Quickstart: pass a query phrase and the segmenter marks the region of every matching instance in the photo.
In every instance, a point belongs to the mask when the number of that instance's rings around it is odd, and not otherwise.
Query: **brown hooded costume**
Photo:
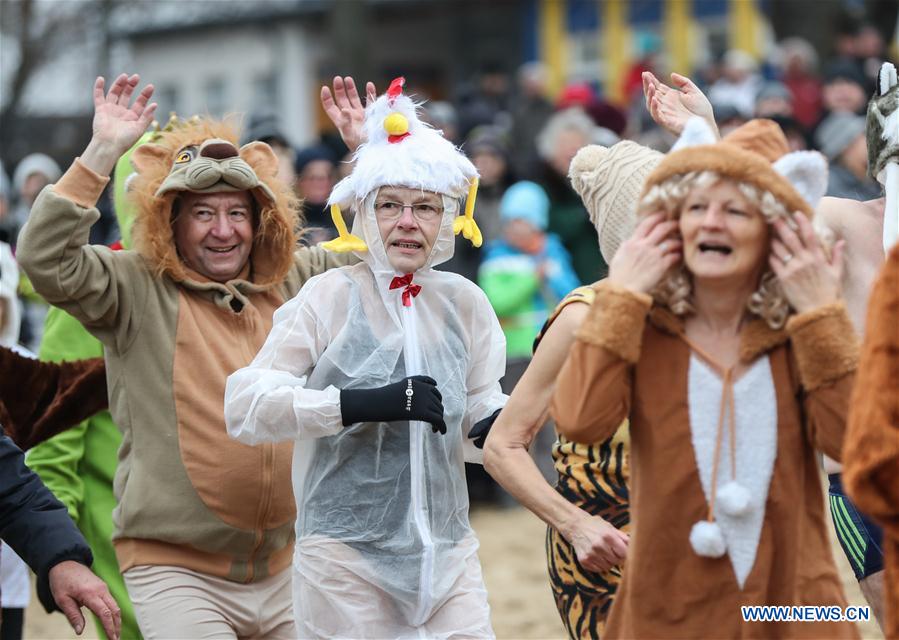
[[[111,413],[124,435],[115,480],[114,543],[122,572],[136,565],[174,565],[239,582],[255,582],[286,569],[292,557],[295,510],[290,478],[291,443],[248,446],[229,439],[224,425],[223,400],[227,375],[250,363],[271,328],[273,312],[310,277],[347,261],[316,248],[295,250],[298,221],[293,193],[275,177],[278,163],[269,146],[259,142],[236,148],[237,132],[223,124],[199,119],[162,134],[158,141],[137,147],[131,159],[137,173],[129,189],[137,204],[133,251],[115,251],[87,244],[90,225],[100,216],[94,206],[107,181],[76,161],[57,184],[46,187],[37,200],[19,242],[19,263],[44,299],[75,316],[104,345]],[[188,268],[177,254],[172,231],[172,204],[179,191],[199,192],[250,191],[256,202],[254,237],[248,263],[237,277],[227,282],[215,282]]]
[[[832,304],[790,317],[783,327],[750,312],[740,332],[739,359],[745,372],[736,380],[686,338],[684,318],[653,297],[604,281],[596,285],[596,298],[558,377],[552,410],[559,432],[570,439],[590,442],[610,437],[626,417],[631,423],[631,536],[622,581],[606,627],[607,638],[696,638],[857,637],[857,632],[849,622],[745,621],[741,607],[757,605],[847,606],[829,547],[816,450],[839,456],[857,356],[856,338],[843,304]],[[707,143],[670,152],[646,181],[644,197],[655,185],[689,172],[705,171],[762,188],[786,205],[786,216],[811,214],[811,207],[772,162],[786,155],[787,143],[774,123],[755,120],[717,144]],[[744,493],[746,502],[740,505],[734,486]],[[672,204],[667,212],[676,217],[681,211]],[[807,157],[787,168],[799,168]]]

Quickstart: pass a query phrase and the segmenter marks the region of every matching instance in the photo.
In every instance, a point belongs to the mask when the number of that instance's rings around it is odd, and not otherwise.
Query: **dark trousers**
[[[3,608],[0,617],[0,640],[22,640],[24,621],[24,609],[16,608]]]

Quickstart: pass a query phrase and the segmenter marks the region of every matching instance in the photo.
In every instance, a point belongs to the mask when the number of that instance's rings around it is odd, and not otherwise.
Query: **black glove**
[[[492,415],[477,422],[468,433],[468,438],[473,440],[474,446],[479,449],[483,449],[485,442],[494,423],[502,409],[497,409]]]
[[[417,420],[431,423],[433,432],[446,433],[442,400],[436,381],[426,376],[410,376],[396,383],[373,389],[349,389],[340,391],[340,401],[342,420],[344,426],[362,422],[386,422],[412,420]]]

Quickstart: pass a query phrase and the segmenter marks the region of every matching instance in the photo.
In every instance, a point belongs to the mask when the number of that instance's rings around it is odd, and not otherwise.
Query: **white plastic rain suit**
[[[272,332],[252,364],[229,377],[224,399],[229,434],[247,444],[294,439],[293,484],[298,514],[294,568],[294,602],[297,628],[302,637],[405,638],[492,637],[487,599],[477,555],[478,542],[469,525],[464,463],[481,453],[465,438],[470,426],[501,408],[507,400],[498,387],[505,365],[505,342],[498,322],[483,292],[463,277],[430,268],[452,256],[454,241],[452,224],[460,202],[445,195],[442,222],[431,256],[413,278],[422,288],[408,307],[402,304],[402,289],[388,289],[397,273],[389,265],[374,216],[374,191],[360,204],[353,230],[370,247],[361,264],[329,271],[308,281],[298,295],[275,313]],[[342,425],[339,389],[381,387],[418,373],[435,378],[443,398],[447,434],[434,434],[429,424],[415,421]]]

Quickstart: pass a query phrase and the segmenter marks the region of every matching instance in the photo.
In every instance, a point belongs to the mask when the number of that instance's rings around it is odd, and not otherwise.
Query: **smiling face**
[[[400,187],[382,187],[375,200],[375,213],[381,238],[390,264],[398,273],[412,273],[424,266],[437,238],[442,219],[443,205],[442,197],[435,193]]]
[[[754,287],[765,266],[769,249],[769,225],[757,207],[746,198],[734,182],[724,179],[704,187],[698,186],[693,188],[683,203],[679,220],[679,229],[682,237],[684,262],[696,283],[706,280],[731,280],[740,285],[750,281]]]
[[[184,264],[191,269],[217,282],[226,282],[237,277],[248,261],[251,252],[253,239],[253,216],[252,197],[248,191],[236,192],[204,193],[184,192],[179,196],[178,213],[173,223],[173,228],[177,250]]]

